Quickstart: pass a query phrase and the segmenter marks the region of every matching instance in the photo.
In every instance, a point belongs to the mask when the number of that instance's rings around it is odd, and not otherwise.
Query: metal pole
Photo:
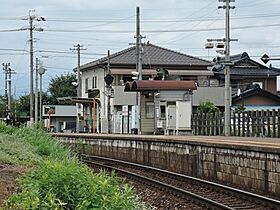
[[[8,81],[7,79],[8,83],[8,109],[11,113],[11,99],[12,101],[11,96],[11,73],[12,73],[10,68],[8,68]]]
[[[108,98],[107,109],[107,113],[108,129],[108,133],[111,133],[111,106],[110,102],[111,98],[111,86],[109,85],[107,86]],[[107,63],[107,75],[110,74],[111,74],[110,65],[110,50],[108,50],[107,55],[108,62]]]
[[[39,102],[40,100],[39,104],[40,103],[39,107],[40,111],[39,110],[40,113],[39,114],[40,118],[39,116],[41,122],[42,118],[42,74],[40,74],[40,97]]]
[[[38,122],[38,66],[39,60],[40,59],[36,58],[35,75],[35,124],[39,123]]]
[[[7,103],[8,98],[8,94],[7,90],[8,92],[7,85],[7,76],[8,68],[8,64],[7,63],[2,65],[5,67],[3,68],[5,76],[5,100],[6,102]],[[6,104],[6,106],[8,105]]]
[[[33,103],[33,16],[30,15],[30,11],[29,13],[29,17],[30,31],[30,125],[32,126],[34,122]]]
[[[81,83],[80,68],[80,52],[81,46],[79,43],[77,46],[78,61],[77,71],[78,77],[78,83],[77,96],[80,97],[81,97]]]
[[[77,63],[78,61],[77,70],[77,84],[78,82],[77,91],[77,97],[80,98],[81,96],[81,87],[80,72],[80,44],[77,44],[77,53],[78,59]],[[80,129],[80,122],[79,115],[78,115],[76,123],[77,123],[76,128],[76,132],[79,133]],[[80,111],[81,105],[78,102],[77,107],[77,115]]]

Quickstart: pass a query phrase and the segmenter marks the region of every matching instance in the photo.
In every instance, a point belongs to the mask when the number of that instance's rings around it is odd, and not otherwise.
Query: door
[[[168,105],[166,111],[167,116],[166,121],[166,128],[169,129],[175,129],[176,125],[176,105]]]

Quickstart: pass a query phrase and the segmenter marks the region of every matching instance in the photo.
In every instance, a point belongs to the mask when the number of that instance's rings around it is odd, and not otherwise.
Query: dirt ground
[[[0,206],[1,208],[4,202],[10,195],[18,190],[18,183],[17,178],[19,178],[21,174],[23,174],[26,170],[26,168],[19,166],[14,166],[10,165],[0,164]]]

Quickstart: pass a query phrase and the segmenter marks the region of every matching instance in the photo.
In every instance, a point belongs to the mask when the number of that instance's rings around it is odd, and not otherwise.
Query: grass
[[[102,171],[97,174],[93,174],[89,168],[79,162],[74,153],[64,147],[55,139],[51,137],[42,130],[23,128],[13,128],[0,123],[0,154],[0,163],[22,165],[26,165],[32,167],[20,180],[21,191],[12,195],[7,201],[3,209],[23,210],[32,209],[36,210],[53,209],[86,210],[90,209],[95,210],[123,210],[146,209],[143,205],[138,202],[131,187],[123,183],[123,181],[114,174],[108,174]]]

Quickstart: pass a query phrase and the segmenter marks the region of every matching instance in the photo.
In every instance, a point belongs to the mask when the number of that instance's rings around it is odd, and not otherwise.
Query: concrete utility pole
[[[7,110],[11,111],[12,107],[11,106],[12,97],[11,92],[11,74],[15,74],[15,70],[14,72],[10,67],[10,63],[2,63],[5,76],[5,98],[7,102]]]
[[[12,83],[11,85],[11,74],[15,74],[15,70],[14,72],[11,68],[8,68],[8,81],[7,79],[8,83],[8,110],[11,111],[12,109],[11,104],[12,100],[11,87]]]
[[[138,80],[142,80],[142,38],[143,38],[141,34],[140,33],[140,8],[138,7],[136,7],[136,37],[135,35],[136,41],[136,53],[137,59],[136,66],[136,70],[138,73]],[[137,124],[138,133],[141,134],[141,93],[139,92],[137,92],[137,100],[136,102],[137,106],[137,110],[136,114],[135,119],[138,119],[138,126]]]
[[[33,109],[33,24],[34,16],[31,16],[31,11],[29,11],[29,15],[30,35],[30,125],[33,125],[34,120]]]
[[[77,96],[78,98],[82,97],[81,80],[80,63],[80,54],[81,50],[86,50],[86,48],[83,48],[83,46],[79,44],[72,46],[75,48],[70,48],[70,50],[75,51],[77,51],[77,59],[78,57],[77,64]],[[76,128],[76,132],[79,133],[80,124],[79,121],[79,113],[81,106],[78,102],[77,104],[77,113]]]
[[[39,123],[38,122],[38,72],[39,60],[40,59],[36,58],[35,71],[35,124]]]
[[[226,18],[225,25],[225,52],[225,67],[224,71],[225,79],[225,113],[224,130],[225,136],[230,136],[230,123],[231,119],[230,112],[231,101],[230,84],[230,67],[231,63],[230,58],[230,40],[231,42],[230,35],[230,9],[234,9],[235,8],[234,6],[230,6],[230,2],[235,2],[235,0],[219,0],[219,2],[223,2],[226,4],[217,8],[219,9],[225,9],[225,20]]]
[[[11,75],[16,73],[15,72],[15,71],[10,68],[10,63],[2,63],[4,72],[5,74],[5,97],[7,101],[7,110],[11,111],[12,109],[11,104],[12,100],[11,87]]]
[[[4,80],[5,84],[4,83],[5,91],[5,95],[4,93],[5,100],[7,104],[6,103],[6,107],[8,107],[8,101],[7,103],[8,99],[8,94],[7,81],[8,69],[10,65],[10,63],[2,63],[3,69],[3,71],[5,75],[5,82]]]
[[[34,121],[34,112],[33,93],[34,93],[33,88],[33,53],[34,55],[33,48],[33,31],[35,30],[39,31],[43,31],[44,30],[40,28],[36,28],[33,26],[33,22],[34,20],[39,21],[45,21],[45,18],[43,17],[38,17],[35,15],[31,15],[32,10],[29,10],[29,18],[28,16],[29,23],[30,41],[30,125],[33,125]]]

